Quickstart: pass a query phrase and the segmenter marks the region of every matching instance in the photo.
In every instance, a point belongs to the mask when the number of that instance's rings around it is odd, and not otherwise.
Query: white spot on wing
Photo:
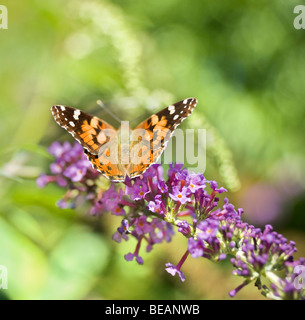
[[[75,120],[79,120],[79,116],[81,112],[79,111],[81,110],[75,110],[74,113],[73,117]]]
[[[171,113],[169,114],[173,114],[175,111],[175,106],[174,105],[170,105],[168,108],[168,111]]]
[[[64,111],[67,109],[63,106],[60,106],[61,110]]]
[[[179,115],[175,115],[173,119],[173,120],[177,120],[179,117]]]
[[[76,127],[75,126],[74,122],[70,121],[69,123],[72,127]]]

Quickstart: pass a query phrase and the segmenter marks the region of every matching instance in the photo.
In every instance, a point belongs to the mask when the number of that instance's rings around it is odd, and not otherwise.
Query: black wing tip
[[[188,105],[192,105],[196,106],[198,102],[198,100],[194,97],[188,97],[190,98],[186,98],[176,103],[175,105],[180,104]]]
[[[51,111],[53,109],[61,109],[63,111],[66,109],[76,109],[65,105],[57,104],[59,105],[54,105],[51,107]]]
[[[191,97],[186,99],[188,104],[190,104],[197,105],[198,101],[195,97]]]

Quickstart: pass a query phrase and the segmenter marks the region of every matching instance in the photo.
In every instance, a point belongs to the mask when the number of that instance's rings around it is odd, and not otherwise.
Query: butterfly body
[[[133,178],[143,174],[151,164],[157,162],[170,138],[177,126],[190,115],[197,104],[196,98],[188,98],[169,106],[140,123],[135,129],[131,130],[127,121],[123,121],[119,130],[117,130],[105,121],[80,110],[66,106],[60,105],[55,105],[50,109],[56,122],[70,133],[84,148],[84,152],[95,169],[96,169],[113,181],[124,181],[126,177]]]

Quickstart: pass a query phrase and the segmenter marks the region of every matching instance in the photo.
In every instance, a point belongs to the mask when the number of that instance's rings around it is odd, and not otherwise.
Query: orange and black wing
[[[139,134],[137,133],[138,129],[143,131],[140,141],[134,141],[131,145],[131,149],[136,148],[137,143],[141,143],[141,147],[135,157],[137,161],[132,161],[135,159],[131,159],[127,174],[131,178],[138,176],[145,172],[151,164],[157,162],[177,126],[190,115],[197,104],[197,99],[193,98],[188,98],[171,105],[150,117],[141,123],[133,130],[132,135]]]
[[[105,129],[116,131],[112,126],[96,117],[92,115],[86,113],[80,110],[65,106],[60,105],[54,105],[51,109],[54,118],[57,123],[64,128],[86,149],[91,153],[97,155],[102,145],[108,142],[110,138],[105,133]]]
[[[92,154],[85,149],[84,148],[84,152],[88,158],[94,168],[100,172],[105,176],[110,179],[110,180],[119,182],[120,181],[124,181],[125,179],[125,175],[121,168],[122,167],[118,164],[110,163],[112,162],[103,163],[101,159],[101,155],[100,158],[98,155]]]

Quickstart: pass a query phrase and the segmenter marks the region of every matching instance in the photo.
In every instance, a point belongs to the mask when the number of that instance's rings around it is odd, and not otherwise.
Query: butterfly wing
[[[189,98],[180,101],[168,107],[153,115],[141,123],[133,130],[132,135],[136,133],[137,129],[145,130],[145,132],[141,139],[141,143],[143,140],[142,148],[137,155],[137,162],[131,156],[130,164],[127,173],[130,178],[138,176],[145,172],[151,164],[157,162],[177,126],[190,115],[197,104],[197,99],[193,98]],[[136,147],[137,141],[131,142],[131,150]]]
[[[57,123],[68,131],[83,147],[86,155],[94,168],[113,181],[123,181],[125,176],[122,172],[121,166],[117,162],[113,163],[111,162],[111,158],[107,157],[106,155],[109,150],[116,150],[119,148],[119,144],[117,132],[113,127],[106,122],[92,115],[86,113],[80,110],[65,106],[57,105],[51,108],[52,113],[54,118]]]
[[[107,129],[111,130],[116,131],[112,126],[96,117],[92,115],[86,113],[80,110],[65,106],[60,105],[56,105],[50,108],[54,118],[57,123],[64,128],[86,149],[91,153],[97,155],[100,149],[105,143],[109,142],[110,138],[106,136],[103,130]]]
[[[84,152],[88,158],[88,159],[91,163],[93,167],[94,168],[100,172],[105,176],[111,180],[114,181],[124,181],[125,179],[125,175],[121,165],[120,164],[106,163],[102,164],[102,158],[97,155],[91,153],[84,149]]]

